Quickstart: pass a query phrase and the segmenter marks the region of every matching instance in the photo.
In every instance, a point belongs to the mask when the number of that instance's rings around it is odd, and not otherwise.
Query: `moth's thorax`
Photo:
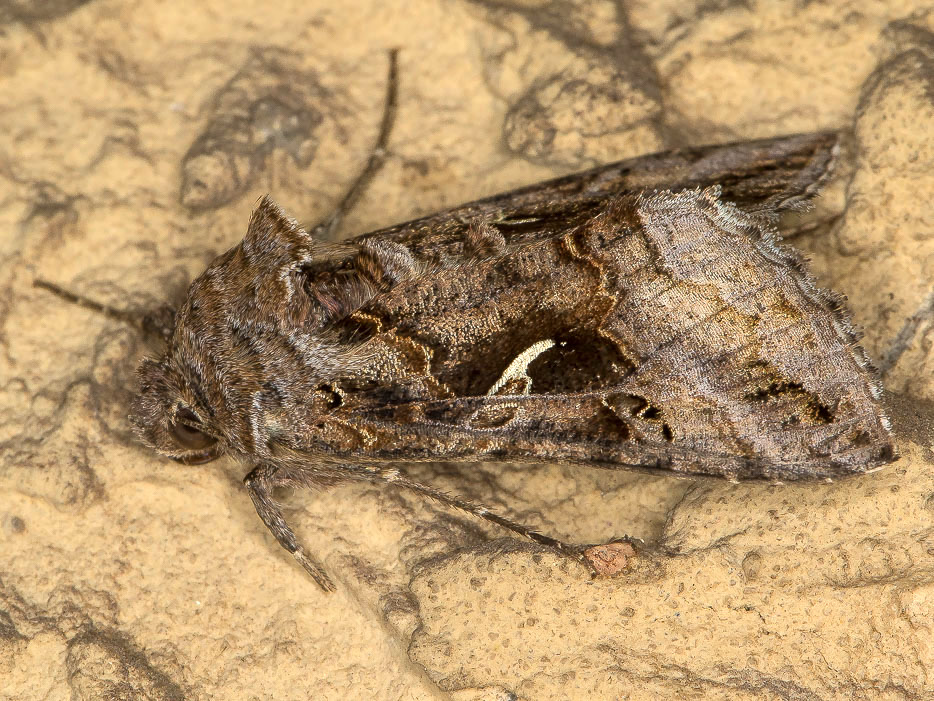
[[[174,330],[163,358],[158,362],[160,380],[143,387],[143,400],[136,403],[148,417],[136,423],[143,426],[168,413],[179,403],[192,409],[235,452],[261,459],[269,459],[275,443],[282,443],[297,435],[313,436],[333,390],[329,386],[339,376],[361,377],[370,363],[363,339],[341,336],[333,327],[334,319],[347,314],[373,293],[378,282],[367,277],[347,278],[342,247],[318,243],[271,204],[256,211],[245,240],[220,256],[192,283],[176,317]],[[170,454],[165,441],[143,428],[143,440]],[[396,263],[403,268],[407,261],[399,258]]]

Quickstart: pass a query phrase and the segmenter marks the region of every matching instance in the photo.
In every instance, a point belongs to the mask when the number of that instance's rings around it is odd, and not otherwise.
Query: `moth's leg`
[[[174,328],[175,309],[168,305],[163,305],[150,312],[140,316],[124,310],[114,308],[69,291],[53,283],[40,279],[35,279],[33,285],[37,287],[48,291],[70,303],[74,304],[127,324],[142,331],[145,335],[154,336],[167,344]]]
[[[388,69],[386,93],[382,118],[376,142],[371,152],[366,165],[347,191],[331,215],[323,222],[313,228],[313,234],[329,240],[333,236],[343,217],[355,205],[366,188],[385,162],[389,137],[393,127],[397,111],[398,85],[398,49],[389,49],[388,54]]]
[[[361,467],[362,475],[369,479],[379,480],[421,494],[441,503],[481,518],[536,542],[552,548],[562,555],[581,562],[593,576],[596,570],[581,548],[542,534],[531,528],[494,513],[484,506],[447,493],[433,487],[412,480],[395,468],[385,467]]]
[[[277,468],[266,465],[259,465],[244,478],[244,482],[259,516],[283,548],[290,552],[293,556],[324,591],[332,591],[336,588],[321,565],[305,552],[289,525],[285,521],[280,506],[272,497],[272,490],[278,486],[292,486],[292,482],[277,477]]]

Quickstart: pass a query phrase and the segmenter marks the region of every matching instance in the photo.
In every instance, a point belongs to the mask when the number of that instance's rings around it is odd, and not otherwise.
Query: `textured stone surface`
[[[667,2],[469,2],[362,3],[285,2],[274,11],[252,2],[139,3],[93,0],[0,8],[0,79],[6,107],[0,116],[0,499],[0,699],[219,698],[559,699],[564,698],[899,698],[932,696],[934,571],[934,343],[934,227],[929,200],[934,187],[934,16],[921,2],[701,3]],[[801,217],[796,244],[811,254],[818,278],[848,296],[870,353],[882,367],[902,460],[875,475],[825,486],[730,485],[552,466],[513,468],[419,466],[417,477],[500,508],[571,541],[593,543],[628,534],[648,542],[625,574],[594,582],[569,562],[406,494],[360,485],[288,497],[294,525],[336,578],[339,592],[324,596],[269,537],[239,483],[247,467],[223,461],[196,468],[165,462],[134,444],[125,418],[135,365],[147,349],[136,331],[51,297],[30,284],[37,275],[122,308],[144,310],[177,298],[211,257],[240,239],[255,199],[266,191],[310,222],[323,215],[362,165],[379,123],[387,49],[401,48],[400,114],[387,166],[345,223],[343,234],[358,232],[577,168],[671,146],[834,127],[853,130],[840,174],[814,212]],[[246,118],[235,109],[239,95],[256,107]]]

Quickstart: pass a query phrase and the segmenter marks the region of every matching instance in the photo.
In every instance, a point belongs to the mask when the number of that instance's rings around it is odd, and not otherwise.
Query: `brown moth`
[[[161,358],[143,360],[131,420],[141,440],[162,454],[191,465],[229,454],[254,466],[244,481],[261,519],[323,589],[334,588],[321,566],[297,541],[271,494],[276,486],[325,487],[346,479],[383,481],[422,493],[572,555],[578,549],[407,477],[399,467],[410,461],[558,462],[740,479],[827,480],[867,472],[896,458],[877,382],[838,295],[819,289],[797,252],[779,242],[773,227],[778,214],[813,198],[832,167],[838,135],[827,132],[673,151],[629,160],[509,192],[335,244],[307,232],[267,197],[258,204],[242,242],[216,259],[190,286],[187,298],[166,326],[167,347]]]

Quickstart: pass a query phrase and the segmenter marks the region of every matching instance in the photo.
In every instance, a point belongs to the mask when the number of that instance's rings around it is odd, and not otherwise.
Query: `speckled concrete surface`
[[[410,3],[238,2],[136,2],[0,2],[0,286],[0,699],[375,699],[924,698],[934,695],[934,476],[934,214],[934,13],[920,2],[700,3],[675,2],[419,0]],[[379,124],[388,47],[400,48],[400,111],[386,166],[341,229],[345,236],[556,174],[668,147],[830,128],[850,131],[840,172],[793,242],[808,252],[821,282],[846,294],[880,368],[903,459],[877,474],[829,486],[757,486],[688,481],[567,467],[419,467],[418,477],[493,505],[575,542],[600,542],[629,533],[648,545],[623,576],[595,581],[555,555],[416,498],[365,484],[289,497],[290,520],[338,581],[338,592],[325,596],[270,538],[239,482],[247,468],[225,460],[190,469],[163,460],[136,445],[125,418],[136,364],[148,348],[135,330],[63,302],[31,286],[38,276],[116,306],[141,312],[177,298],[212,257],[240,240],[256,198],[267,191],[307,222],[323,216],[363,164]]]

